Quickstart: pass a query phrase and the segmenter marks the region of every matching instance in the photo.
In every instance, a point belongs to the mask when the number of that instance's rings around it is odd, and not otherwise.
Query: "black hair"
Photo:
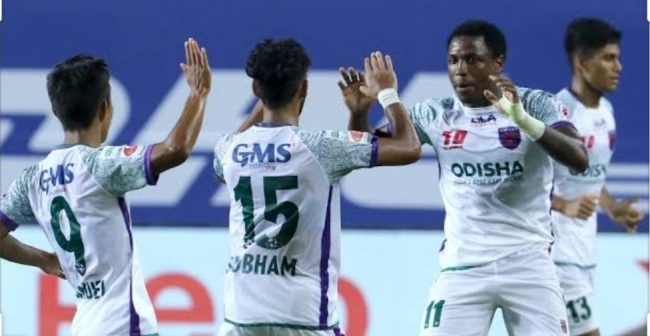
[[[507,54],[507,48],[506,39],[502,31],[495,25],[489,22],[482,20],[468,20],[457,26],[448,37],[447,46],[448,48],[453,38],[460,36],[483,37],[486,45],[491,52],[494,58],[497,58],[501,56],[505,59]]]
[[[110,95],[110,76],[106,61],[98,57],[80,54],[69,58],[58,64],[54,68],[47,76],[47,89],[53,111],[63,125],[64,130],[75,130],[88,129],[102,104],[109,103]]]
[[[622,37],[621,32],[603,20],[592,18],[579,18],[572,21],[567,27],[564,42],[565,50],[572,65],[572,59],[574,55],[579,54],[590,57],[597,51],[609,44],[618,44]]]
[[[275,41],[271,39],[266,39],[255,46],[248,57],[246,65],[246,71],[247,75],[257,81],[260,91],[258,94],[267,107],[272,109],[282,107],[289,103],[296,93],[301,83],[306,77],[308,69],[311,64],[311,60],[301,44],[292,39],[286,39]]]

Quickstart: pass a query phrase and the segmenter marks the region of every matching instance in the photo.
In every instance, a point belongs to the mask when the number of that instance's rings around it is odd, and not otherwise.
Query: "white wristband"
[[[378,97],[379,103],[383,106],[381,107],[385,109],[390,105],[391,105],[395,103],[400,103],[400,100],[398,94],[396,90],[392,88],[388,88],[383,90],[378,93]]]
[[[536,141],[541,138],[545,130],[546,126],[543,122],[529,115],[525,110],[522,103],[512,104],[507,98],[503,97],[500,100],[501,105],[511,119],[532,141]]]
[[[542,122],[526,113],[521,116],[521,118],[515,122],[520,128],[532,141],[536,141],[540,139],[545,131],[546,125]]]

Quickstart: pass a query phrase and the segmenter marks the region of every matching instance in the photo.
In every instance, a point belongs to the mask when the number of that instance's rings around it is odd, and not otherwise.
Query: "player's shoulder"
[[[232,144],[237,141],[237,139],[241,137],[246,131],[242,132],[228,133],[222,133],[218,135],[215,145],[213,149],[215,155],[223,155]]]
[[[341,142],[364,143],[369,143],[372,141],[373,135],[369,133],[365,132],[351,131],[347,130],[343,131],[339,130],[321,130],[313,131],[296,128],[295,127],[294,132],[308,147],[319,145],[326,146],[330,144]]]
[[[553,93],[544,90],[531,88],[527,87],[517,87],[517,92],[523,105],[539,104],[540,103],[549,102],[553,100],[558,100]]]
[[[436,116],[442,114],[446,112],[454,109],[456,102],[455,98],[451,96],[450,97],[434,98],[430,98],[417,102],[410,107],[409,111],[410,113],[419,117],[432,116]]]
[[[18,174],[17,180],[21,182],[22,184],[27,185],[38,180],[39,173],[40,169],[40,165],[41,164],[38,163],[31,165],[23,169],[19,175]]]
[[[608,112],[613,115],[614,113],[614,109],[612,103],[607,98],[603,97],[601,97],[600,103],[603,105],[604,109]]]
[[[518,87],[517,89],[520,100],[527,111],[532,114],[537,115],[542,115],[550,113],[560,113],[565,120],[569,115],[569,111],[565,103],[564,103],[554,94],[548,91],[524,87]]]
[[[565,87],[556,94],[556,98],[563,104],[567,107],[570,112],[572,112],[579,106],[580,102],[570,90],[566,88]]]

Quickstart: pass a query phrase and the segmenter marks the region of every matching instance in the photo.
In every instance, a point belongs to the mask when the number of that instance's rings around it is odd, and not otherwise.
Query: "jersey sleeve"
[[[416,133],[421,144],[427,144],[431,145],[432,143],[426,131],[436,118],[438,114],[436,107],[436,101],[432,99],[420,102],[419,102],[410,107],[407,111],[409,118],[413,124],[416,131]],[[386,130],[388,134],[392,134],[392,127],[390,122],[379,128]]]
[[[570,127],[574,127],[570,120],[569,110],[554,94],[539,90],[525,90],[520,96],[521,101],[523,102],[524,108],[531,116],[541,121],[546,125],[553,128]]]
[[[153,149],[153,145],[147,146],[108,146],[95,149],[90,148],[86,148],[82,154],[84,163],[92,176],[106,191],[115,196],[122,196],[128,192],[140,189],[148,185],[155,185],[159,179],[153,172],[151,168],[151,153]]]
[[[376,163],[378,150],[377,143],[377,137],[367,132],[347,131],[325,131],[315,132],[299,131],[298,135],[304,143],[318,160],[328,177],[332,183],[356,169],[373,167]]]
[[[225,155],[227,150],[232,142],[234,138],[234,134],[229,134],[227,135],[222,135],[217,142],[214,148],[214,153],[213,166],[214,172],[216,177],[222,181],[226,181],[223,174],[223,159]]]
[[[15,230],[20,224],[35,221],[35,217],[29,201],[28,190],[29,180],[34,176],[37,169],[36,166],[32,166],[21,173],[18,178],[13,181],[8,190],[0,199],[0,219],[10,232],[11,231]]]

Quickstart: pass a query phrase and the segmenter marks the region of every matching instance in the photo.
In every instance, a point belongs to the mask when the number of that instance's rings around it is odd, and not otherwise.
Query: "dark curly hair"
[[[247,75],[257,81],[260,89],[259,96],[267,107],[272,109],[282,107],[288,104],[295,95],[301,83],[306,77],[308,69],[312,62],[301,44],[292,39],[286,39],[275,41],[271,39],[266,39],[255,46],[248,57],[246,65],[246,71]]]
[[[447,47],[448,49],[453,38],[460,36],[483,37],[485,43],[491,52],[493,57],[496,58],[503,56],[504,61],[506,59],[507,49],[506,39],[502,31],[495,25],[487,21],[481,20],[467,20],[456,27],[449,36],[447,42]]]

